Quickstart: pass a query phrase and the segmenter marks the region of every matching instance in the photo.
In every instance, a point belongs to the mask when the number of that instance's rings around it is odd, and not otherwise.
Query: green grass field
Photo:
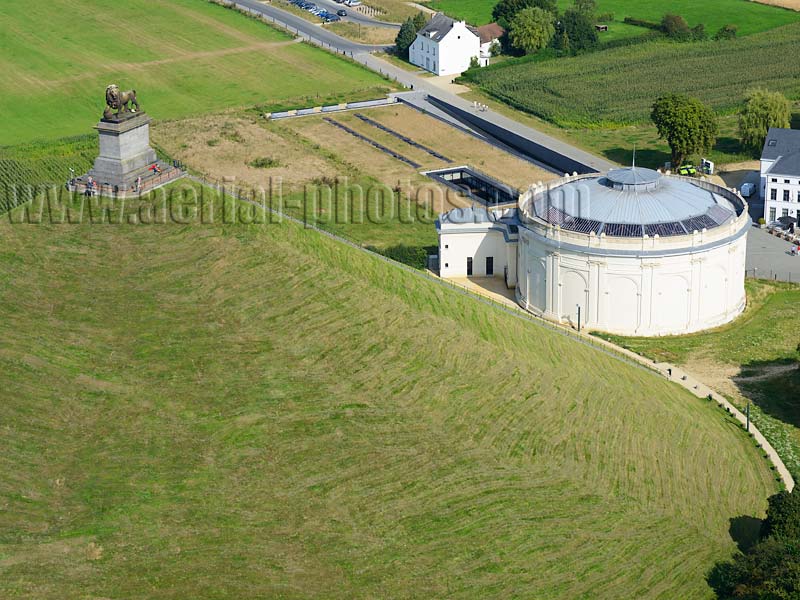
[[[538,62],[506,62],[497,66],[468,72],[468,78],[494,97],[564,127],[608,127],[647,121],[653,101],[660,95],[670,92],[691,94],[710,104],[718,111],[733,111],[740,105],[748,88],[759,86],[783,92],[794,99],[800,97],[800,65],[790,61],[780,70],[763,69],[765,64],[784,64],[784,57],[795,52],[800,29],[798,24],[724,43],[710,41],[692,44],[679,44],[663,41],[646,43],[578,56]]]
[[[14,144],[38,138],[51,138],[89,133],[104,109],[103,90],[113,81],[125,89],[136,88],[143,108],[156,119],[168,119],[257,104],[306,104],[318,98],[334,99],[376,97],[390,88],[388,82],[360,66],[305,44],[295,43],[288,35],[227,9],[199,0],[156,0],[146,3],[122,3],[109,0],[55,0],[45,3],[8,2],[0,16],[0,112],[3,116],[0,145]]]
[[[609,37],[615,34],[614,28],[625,29],[630,28],[622,22],[625,17],[630,17],[658,22],[665,13],[681,14],[691,26],[701,23],[705,25],[708,32],[713,33],[725,24],[737,24],[741,36],[771,29],[800,20],[800,13],[756,3],[748,0],[715,0],[703,3],[690,0],[671,0],[668,4],[657,0],[598,0],[598,14],[613,13],[615,20],[609,32]],[[433,0],[428,4],[432,8],[466,20],[473,24],[480,25],[490,22],[492,9],[496,0]],[[565,10],[572,5],[572,0],[558,0],[559,10]],[[638,34],[646,30],[637,27]],[[607,37],[601,34],[601,39]]]
[[[755,403],[754,420],[778,450],[795,477],[800,479],[800,412],[798,412],[797,393],[800,388],[800,373],[796,367],[800,356],[797,332],[800,322],[797,307],[800,302],[800,289],[797,285],[774,282],[747,280],[748,308],[745,314],[734,323],[710,332],[681,336],[657,338],[623,338],[612,336],[602,336],[649,358],[687,366],[688,370],[699,369],[710,383],[715,383],[742,408],[749,399]]]
[[[2,222],[0,390],[0,597],[246,598],[481,597],[595,598],[707,597],[704,574],[714,561],[732,554],[729,518],[760,514],[777,483],[751,441],[719,409],[652,374],[295,225],[14,225]]]

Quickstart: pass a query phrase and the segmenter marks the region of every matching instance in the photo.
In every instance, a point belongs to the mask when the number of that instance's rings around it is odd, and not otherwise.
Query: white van
[[[748,198],[752,196],[755,191],[755,184],[747,182],[748,183],[743,183],[740,190],[741,194],[744,198]]]

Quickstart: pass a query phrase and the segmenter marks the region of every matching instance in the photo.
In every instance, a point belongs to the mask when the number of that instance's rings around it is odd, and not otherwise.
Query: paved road
[[[377,51],[386,50],[385,46],[365,45],[348,40],[329,31],[272,5],[264,4],[255,0],[235,0],[236,4],[242,7],[261,14],[312,41],[335,52],[346,54],[374,71],[379,72],[415,91],[421,91],[465,110],[472,110],[472,103],[451,92],[442,89],[428,78],[394,65],[372,54]],[[489,110],[480,113],[481,117],[593,168],[603,172],[615,166],[612,162],[575,147],[561,140],[552,137],[493,111]]]
[[[746,263],[747,272],[749,276],[756,276],[760,278],[775,279],[782,281],[800,282],[800,256],[792,256],[790,252],[791,243],[774,236],[754,226],[748,233]]]

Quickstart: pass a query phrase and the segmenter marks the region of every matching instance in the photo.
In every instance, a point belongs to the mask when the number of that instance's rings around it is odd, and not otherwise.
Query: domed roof
[[[657,171],[636,167],[611,170],[606,175],[568,180],[536,196],[531,208],[534,217],[565,229],[582,233],[621,237],[666,236],[685,235],[693,232],[717,227],[736,217],[743,209],[743,205],[738,209],[724,194],[723,188],[706,184],[702,187],[698,183],[682,178],[663,176]]]

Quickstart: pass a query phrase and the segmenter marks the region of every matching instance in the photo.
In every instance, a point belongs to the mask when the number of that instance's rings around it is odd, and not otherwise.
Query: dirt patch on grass
[[[213,179],[233,178],[238,181],[267,188],[271,182],[281,178],[285,189],[295,189],[317,178],[332,177],[337,174],[336,166],[312,152],[300,141],[281,134],[279,129],[263,125],[257,121],[239,117],[218,115],[159,124],[153,128],[153,139],[173,156]],[[265,168],[250,165],[269,164],[275,165]],[[273,159],[266,162],[258,159]]]
[[[800,0],[752,0],[758,3],[773,6],[784,8],[797,11],[800,11]]]

